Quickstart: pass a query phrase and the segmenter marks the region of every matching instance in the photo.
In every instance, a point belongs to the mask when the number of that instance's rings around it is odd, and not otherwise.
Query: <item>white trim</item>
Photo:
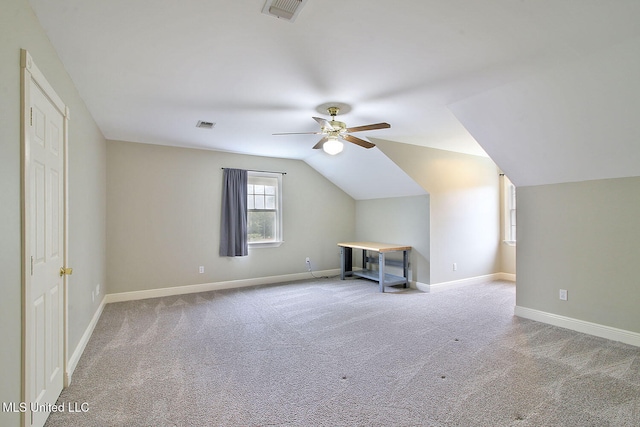
[[[30,137],[28,121],[30,116],[30,94],[33,76],[30,69],[37,70],[30,56],[26,50],[21,50],[21,173],[21,219],[22,227],[21,231],[22,247],[22,316],[21,345],[22,349],[21,360],[21,398],[25,403],[29,400],[31,389],[31,372],[30,368],[31,340],[29,333],[31,326],[31,319],[29,303],[31,292],[30,257],[30,212],[30,197],[29,193],[30,179]],[[20,425],[26,427],[31,425],[30,417],[26,417],[26,411],[20,415]]]
[[[423,283],[415,281],[416,282],[411,282],[411,287],[421,291],[424,292],[429,293],[430,291],[430,285],[428,284]]]
[[[217,290],[278,283],[297,280],[311,279],[312,277],[309,272],[248,279],[244,279],[220,282],[198,284],[145,290],[108,294],[105,297],[106,303],[110,303],[128,301],[169,296],[212,291]],[[327,276],[340,275],[339,269],[320,271],[313,272],[317,275]]]
[[[418,288],[419,289],[428,292],[441,291],[467,285],[471,285],[482,284],[493,281],[500,280],[515,281],[515,274],[505,273],[494,273],[486,275],[472,277],[453,281],[443,282],[431,284],[421,284],[424,289]]]
[[[249,242],[248,245],[248,249],[259,249],[276,247],[280,247],[284,242],[285,241],[276,241],[274,242]]]
[[[496,273],[497,276],[495,280],[502,280],[516,282],[516,274],[502,272],[500,273]]]
[[[21,67],[26,70],[30,74],[33,81],[36,84],[41,88],[43,92],[64,117],[69,118],[69,110],[55,90],[49,83],[44,75],[41,71],[35,64],[31,56],[27,50],[21,49]]]
[[[69,139],[69,131],[70,111],[68,107],[64,105],[64,111],[63,132],[64,138],[63,145],[64,149],[63,158],[63,234],[63,260],[65,269],[70,267],[69,254],[69,159],[69,151],[68,147]],[[71,376],[68,363],[69,355],[69,345],[68,341],[69,335],[69,316],[68,312],[69,306],[69,275],[63,275],[64,303],[64,316],[63,321],[64,325],[63,352],[64,362],[63,384],[64,388],[68,387]]]
[[[640,333],[615,328],[603,325],[572,318],[529,308],[519,306],[515,306],[514,313],[516,316],[552,325],[595,336],[612,340],[635,346],[640,347]]]
[[[72,376],[83,353],[91,337],[106,304],[106,297],[102,299],[102,300],[92,319],[81,338],[75,350],[67,362],[67,368],[66,377],[67,385],[71,384]]]

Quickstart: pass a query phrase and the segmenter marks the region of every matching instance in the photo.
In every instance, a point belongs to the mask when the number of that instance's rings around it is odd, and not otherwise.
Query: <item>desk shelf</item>
[[[406,285],[407,279],[403,277],[387,273],[385,273],[384,282],[383,286],[392,286],[402,284]],[[357,271],[353,271],[351,275],[379,282],[379,271],[373,270],[359,270]]]

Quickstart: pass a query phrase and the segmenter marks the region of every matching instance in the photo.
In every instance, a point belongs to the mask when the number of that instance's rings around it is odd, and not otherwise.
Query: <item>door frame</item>
[[[21,412],[21,425],[28,427],[31,423],[31,412],[29,408],[30,384],[31,377],[30,364],[31,338],[30,334],[32,322],[30,306],[31,284],[31,259],[30,182],[31,163],[30,152],[30,97],[32,85],[37,85],[63,116],[63,140],[62,144],[63,156],[63,259],[64,267],[68,266],[68,131],[70,115],[69,109],[48,82],[44,75],[35,64],[31,56],[27,50],[21,49],[21,170],[21,220],[22,266],[22,349],[21,394],[22,402],[27,403],[27,411]],[[63,275],[63,368],[63,387],[68,387],[70,380],[68,372],[68,275]]]

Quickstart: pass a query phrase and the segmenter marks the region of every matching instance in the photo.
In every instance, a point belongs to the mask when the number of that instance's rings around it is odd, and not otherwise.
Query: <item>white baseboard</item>
[[[435,292],[467,285],[481,284],[493,281],[500,280],[515,281],[515,274],[503,273],[495,273],[486,275],[472,277],[453,281],[443,282],[431,284],[420,284],[419,289],[425,292]]]
[[[514,312],[516,316],[552,325],[595,336],[621,342],[635,346],[640,347],[640,333],[633,332],[567,317],[524,307],[516,306]]]
[[[496,280],[502,280],[516,282],[516,274],[508,273],[500,272],[502,273],[496,273],[497,277]]]
[[[83,353],[89,341],[106,304],[106,295],[102,300],[87,328],[81,338],[73,353],[71,355],[67,363],[65,378],[67,387],[71,382],[72,376]]]
[[[262,285],[309,279],[313,278],[309,272],[283,275],[218,282],[153,289],[147,290],[116,293],[106,295],[106,302],[110,303],[170,296],[226,289]],[[313,272],[317,276],[332,276],[341,274],[339,269]]]
[[[415,281],[412,281],[410,285],[410,287],[414,288],[423,292],[429,293],[430,291],[430,285],[428,284],[423,283]]]

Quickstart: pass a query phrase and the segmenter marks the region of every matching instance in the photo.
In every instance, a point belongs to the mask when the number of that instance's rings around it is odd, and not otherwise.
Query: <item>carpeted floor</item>
[[[107,305],[75,372],[71,386],[63,391],[58,403],[83,405],[87,412],[52,413],[46,426],[515,426],[640,426],[640,348],[601,339],[513,316],[515,285],[509,282],[495,282],[458,288],[430,294],[402,289],[380,294],[375,283],[358,279],[342,281],[334,278],[111,304]]]

